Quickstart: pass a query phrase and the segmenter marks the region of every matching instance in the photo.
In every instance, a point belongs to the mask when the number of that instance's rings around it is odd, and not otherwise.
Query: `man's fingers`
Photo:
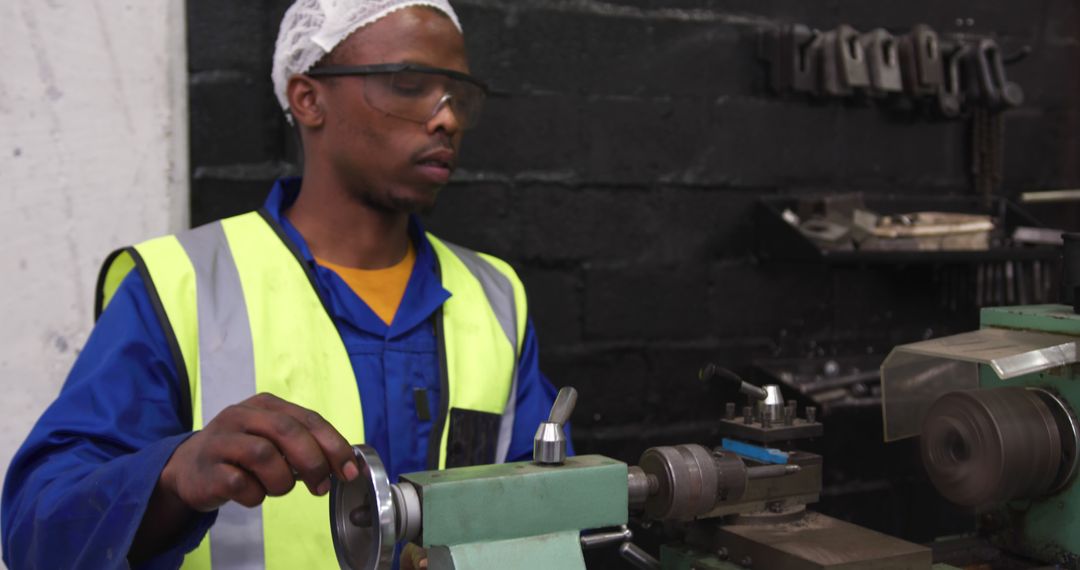
[[[304,481],[310,491],[314,494],[320,495],[329,490],[328,480],[331,473],[330,462],[309,429],[287,413],[274,409],[267,409],[256,397],[243,403],[229,407],[213,420],[220,423],[219,431],[230,433],[242,433],[263,438],[273,444],[288,466],[286,470],[291,480],[298,478]]]
[[[242,434],[228,434],[217,437],[216,445],[220,446],[217,453],[226,463],[230,463],[242,469],[255,477],[269,496],[281,496],[292,490],[296,481],[292,470],[279,449],[272,441],[256,435]]]
[[[231,500],[247,507],[253,507],[262,503],[266,495],[265,490],[253,475],[236,466],[225,463],[220,463],[214,466],[211,482],[209,489],[211,496],[211,501],[215,503],[209,510],[216,508]]]
[[[427,553],[425,549],[413,543],[407,543],[402,550],[400,561],[402,570],[417,570],[427,568],[428,564]]]
[[[359,475],[359,469],[351,446],[337,430],[319,414],[276,397],[270,394],[259,394],[245,403],[287,415],[304,427],[315,441],[335,475],[347,481],[351,481]],[[294,464],[298,472],[304,473],[302,467]],[[291,462],[293,457],[286,453]]]
[[[331,474],[331,463],[310,430],[290,415],[282,412],[241,404],[235,412],[244,432],[267,439],[275,445],[291,469],[288,469],[290,476],[295,469],[294,478],[300,477],[315,494]]]

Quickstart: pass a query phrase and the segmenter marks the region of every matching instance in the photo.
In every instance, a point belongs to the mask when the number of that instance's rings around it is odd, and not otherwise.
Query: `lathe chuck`
[[[703,446],[690,444],[675,446],[650,448],[644,452],[639,462],[640,468],[651,481],[655,481],[644,503],[644,515],[653,520],[691,520],[711,510],[719,500],[741,497],[747,486],[747,470],[743,462],[732,454],[714,454]]]
[[[1018,499],[1034,498],[1047,495],[1064,485],[1076,470],[1078,439],[1076,419],[1066,404],[1045,390],[1013,387],[951,392],[939,398],[931,407],[923,423],[921,450],[924,465],[933,484],[944,497],[957,504],[974,507]]]

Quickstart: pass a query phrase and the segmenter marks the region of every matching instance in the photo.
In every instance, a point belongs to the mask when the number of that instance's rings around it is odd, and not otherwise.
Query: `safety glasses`
[[[327,77],[360,76],[365,77],[364,98],[370,106],[386,114],[417,123],[426,123],[445,106],[449,106],[463,129],[471,128],[478,124],[488,89],[483,82],[467,74],[452,70],[407,63],[393,63],[357,66],[328,66],[311,69],[305,74],[312,77]]]

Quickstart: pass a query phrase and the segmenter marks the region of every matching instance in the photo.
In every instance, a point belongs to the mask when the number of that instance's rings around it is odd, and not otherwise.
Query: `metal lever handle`
[[[624,542],[619,548],[620,555],[634,566],[642,570],[661,570],[661,566],[660,562],[636,545],[630,542]]]
[[[629,541],[633,539],[633,534],[626,525],[621,525],[618,530],[597,532],[589,534],[582,534],[580,537],[580,542],[583,550],[588,550],[614,544],[621,544]]]
[[[712,363],[707,363],[699,372],[699,378],[702,380],[709,380],[715,378],[728,381],[735,384],[742,393],[755,400],[765,400],[768,396],[768,392],[764,389],[748,383],[732,371]]]
[[[577,400],[577,391],[571,387],[564,387],[559,392],[551,409],[548,421],[541,423],[534,438],[534,462],[543,465],[560,465],[564,463],[566,458],[566,442],[563,427],[569,419]]]
[[[578,394],[575,388],[567,386],[562,388],[559,392],[553,405],[550,412],[548,422],[557,424],[561,426],[565,425],[569,419],[575,407]]]

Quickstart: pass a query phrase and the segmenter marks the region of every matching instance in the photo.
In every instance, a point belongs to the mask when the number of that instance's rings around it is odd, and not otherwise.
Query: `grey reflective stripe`
[[[444,241],[443,243],[459,258],[480,283],[491,306],[514,351],[515,359],[510,390],[506,406],[501,417],[499,433],[496,445],[495,463],[504,463],[507,458],[514,425],[516,410],[516,399],[518,379],[518,365],[519,352],[517,332],[518,317],[513,285],[507,277],[472,250]]]
[[[180,234],[177,238],[189,257],[195,270],[198,314],[199,354],[198,361],[202,416],[204,426],[224,409],[256,394],[253,346],[249,321],[240,278],[221,223],[217,222]],[[220,508],[216,521],[210,532],[211,567],[215,570],[230,569],[261,569],[265,567],[261,507],[249,509],[231,501]]]

